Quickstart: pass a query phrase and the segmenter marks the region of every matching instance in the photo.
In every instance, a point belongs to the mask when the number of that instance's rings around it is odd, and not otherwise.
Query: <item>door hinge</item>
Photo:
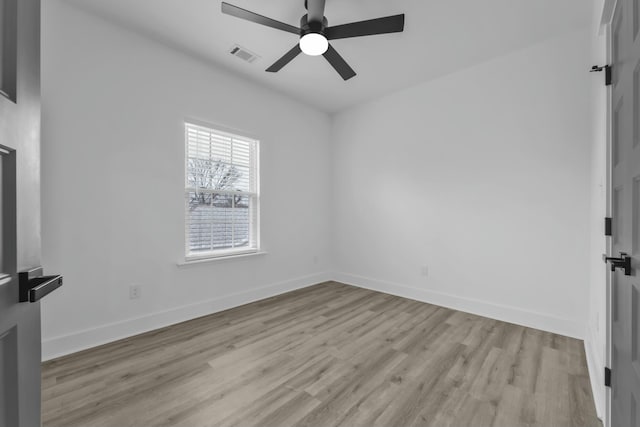
[[[606,236],[612,236],[612,218],[610,217],[605,217],[604,227],[605,235]]]
[[[610,368],[606,367],[604,369],[604,382],[606,387],[611,387],[611,376],[612,372]]]
[[[600,66],[595,65],[591,68],[590,72],[600,72],[604,70],[605,72],[605,85],[609,87],[612,83],[612,65],[608,65]]]

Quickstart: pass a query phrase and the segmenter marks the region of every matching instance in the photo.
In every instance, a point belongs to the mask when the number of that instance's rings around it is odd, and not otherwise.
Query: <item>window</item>
[[[241,136],[190,123],[185,123],[186,155],[185,179],[186,259],[192,260],[256,252],[259,248],[259,206],[258,175],[259,141]]]

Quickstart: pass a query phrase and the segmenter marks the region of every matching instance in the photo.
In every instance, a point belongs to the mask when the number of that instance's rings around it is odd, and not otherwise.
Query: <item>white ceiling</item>
[[[297,43],[297,36],[221,14],[221,0],[65,0],[71,3],[199,58],[218,65],[325,111],[332,112],[429,80],[556,36],[588,26],[591,16],[591,2],[584,0],[396,0],[327,0],[325,14],[330,26],[401,13],[406,13],[405,31],[401,33],[337,40],[331,43],[359,75],[344,82],[323,57],[310,57],[300,55],[278,73],[265,73],[265,69]],[[304,0],[226,0],[232,4],[296,26],[304,12]],[[259,55],[261,59],[249,64],[229,54],[229,50],[236,43]],[[532,64],[532,66],[546,66],[550,64]]]

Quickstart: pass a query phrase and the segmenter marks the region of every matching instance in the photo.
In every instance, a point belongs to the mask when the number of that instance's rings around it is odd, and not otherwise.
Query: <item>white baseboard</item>
[[[42,361],[49,360],[107,343],[181,322],[225,310],[245,304],[330,280],[417,300],[516,324],[543,330],[575,338],[584,339],[584,326],[571,320],[509,306],[500,305],[484,301],[416,288],[345,273],[320,273],[273,284],[185,306],[175,308],[79,331],[71,334],[44,339],[42,343]],[[597,396],[597,406],[604,401]],[[587,352],[588,361],[591,355]]]
[[[604,384],[604,364],[601,355],[594,346],[594,341],[593,337],[589,335],[584,341],[584,345],[591,386],[595,404],[597,416],[600,420],[604,420],[606,403],[606,392]]]
[[[339,282],[432,304],[454,309],[490,318],[529,327],[583,340],[585,333],[585,327],[578,322],[568,319],[511,306],[507,306],[469,298],[392,283],[346,273],[334,273],[333,280]]]
[[[318,273],[281,282],[189,305],[178,307],[163,311],[83,330],[70,334],[47,339],[42,341],[42,361],[49,360],[107,343],[181,322],[218,312],[242,305],[330,280],[332,275],[328,273]]]

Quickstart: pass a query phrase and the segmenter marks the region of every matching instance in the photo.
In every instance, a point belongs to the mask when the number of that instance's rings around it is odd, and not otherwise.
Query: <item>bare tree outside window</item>
[[[188,186],[197,190],[191,197],[190,204],[191,211],[199,206],[235,207],[241,207],[242,200],[242,196],[217,193],[205,192],[196,192],[200,190],[239,191],[235,187],[235,185],[243,175],[236,166],[228,164],[220,160],[216,160],[197,158],[190,158],[188,161]]]

